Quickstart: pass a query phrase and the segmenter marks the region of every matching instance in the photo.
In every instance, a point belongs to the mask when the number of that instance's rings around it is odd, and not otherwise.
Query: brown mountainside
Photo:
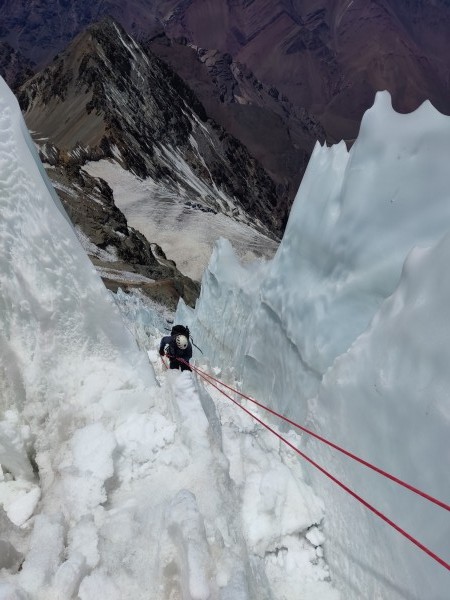
[[[232,55],[234,59],[248,66],[262,82],[270,82],[294,104],[306,108],[320,120],[331,138],[352,138],[356,135],[363,112],[371,105],[376,91],[387,88],[393,97],[394,107],[400,111],[411,111],[427,98],[442,112],[450,114],[450,2],[446,0],[327,0],[252,0],[236,2],[215,0],[191,0],[180,15],[174,15],[165,26],[170,37],[183,36],[196,46],[219,49]]]

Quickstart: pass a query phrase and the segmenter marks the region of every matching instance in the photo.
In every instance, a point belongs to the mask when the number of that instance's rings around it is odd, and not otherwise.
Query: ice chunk
[[[56,571],[60,564],[63,551],[63,542],[64,530],[61,515],[56,514],[51,516],[41,514],[36,517],[34,523],[33,533],[31,538],[30,547],[18,577],[20,585],[31,594],[35,595],[46,586],[50,585]]]
[[[33,470],[26,451],[26,435],[28,431],[23,429],[18,412],[15,410],[8,410],[4,412],[4,417],[0,424],[0,464],[4,467],[16,477],[25,478],[31,481],[34,477]]]

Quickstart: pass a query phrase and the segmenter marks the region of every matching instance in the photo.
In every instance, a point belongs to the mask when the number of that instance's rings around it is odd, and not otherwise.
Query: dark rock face
[[[128,0],[124,2],[119,0],[3,0],[1,5],[2,19],[0,25],[0,39],[8,42],[13,48],[18,49],[26,56],[33,59],[39,69],[49,64],[57,53],[65,49],[77,34],[83,31],[91,24],[99,21],[107,15],[122,23],[130,33],[136,37],[160,29],[160,15],[164,13],[165,7],[169,10],[176,2],[169,0]]]
[[[6,42],[0,42],[0,73],[9,84],[12,90],[15,91],[28,79],[34,74],[34,63],[26,58],[18,51],[14,49],[11,45]]]
[[[449,61],[444,59],[450,52],[450,5],[448,0],[437,0],[431,3],[424,0],[338,0],[331,2],[324,0],[255,0],[251,2],[221,2],[217,0],[192,0],[180,15],[174,15],[166,25],[166,32],[171,38],[182,35],[191,43],[204,48],[218,48],[252,69],[260,81],[272,83],[296,105],[305,107],[321,120],[330,138],[352,139],[358,130],[361,114],[372,104],[375,91],[386,88],[392,93],[395,108],[401,111],[411,111],[427,98],[442,112],[450,113],[449,86]]]
[[[263,166],[277,185],[278,196],[285,201],[287,211],[296,192],[313,147],[317,140],[325,142],[326,133],[318,120],[303,108],[297,108],[273,86],[266,85],[259,81],[250,69],[232,59],[231,54],[224,54],[217,50],[206,50],[188,45],[185,40],[171,40],[163,34],[151,39],[146,46],[171,66],[183,79],[188,80],[207,111],[223,128],[242,142]]]

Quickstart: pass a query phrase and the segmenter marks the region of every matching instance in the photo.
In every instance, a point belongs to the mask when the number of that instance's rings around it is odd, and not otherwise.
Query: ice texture
[[[449,389],[450,337],[448,267],[450,259],[450,169],[450,118],[439,113],[427,101],[412,114],[397,114],[392,108],[388,92],[378,93],[373,107],[365,114],[358,138],[349,153],[343,142],[330,148],[317,144],[293,206],[283,240],[272,261],[240,266],[227,240],[218,242],[202,282],[201,294],[194,312],[180,302],[176,319],[187,323],[211,365],[220,367],[222,375],[238,379],[243,389],[282,413],[410,483],[447,502],[450,497],[450,400]],[[448,593],[448,572],[318,472],[307,467],[314,488],[326,505],[325,552],[334,576],[346,599],[375,598],[444,600]],[[450,525],[447,512],[353,463],[319,443],[303,439],[306,452],[449,563]]]
[[[214,389],[207,389],[189,373],[167,371],[157,351],[159,340],[170,326],[165,313],[139,296],[118,293],[114,301],[90,263],[43,171],[13,95],[0,79],[0,392],[0,600],[176,600],[285,600],[298,594],[305,600],[338,600],[339,595],[330,580],[329,569],[321,551],[306,536],[311,527],[322,528],[323,504],[311,488],[296,457],[253,420],[237,410]]]

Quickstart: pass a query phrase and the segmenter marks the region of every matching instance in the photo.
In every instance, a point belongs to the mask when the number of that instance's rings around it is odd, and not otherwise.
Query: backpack
[[[174,325],[172,328],[171,332],[171,336],[182,335],[183,335],[189,339],[190,335],[190,332],[188,327],[187,326],[179,325]]]
[[[179,325],[174,325],[172,328],[171,332],[171,336],[182,335],[186,336],[191,342],[193,346],[195,346],[203,355],[203,352],[194,342],[190,334],[190,330],[187,326]]]

